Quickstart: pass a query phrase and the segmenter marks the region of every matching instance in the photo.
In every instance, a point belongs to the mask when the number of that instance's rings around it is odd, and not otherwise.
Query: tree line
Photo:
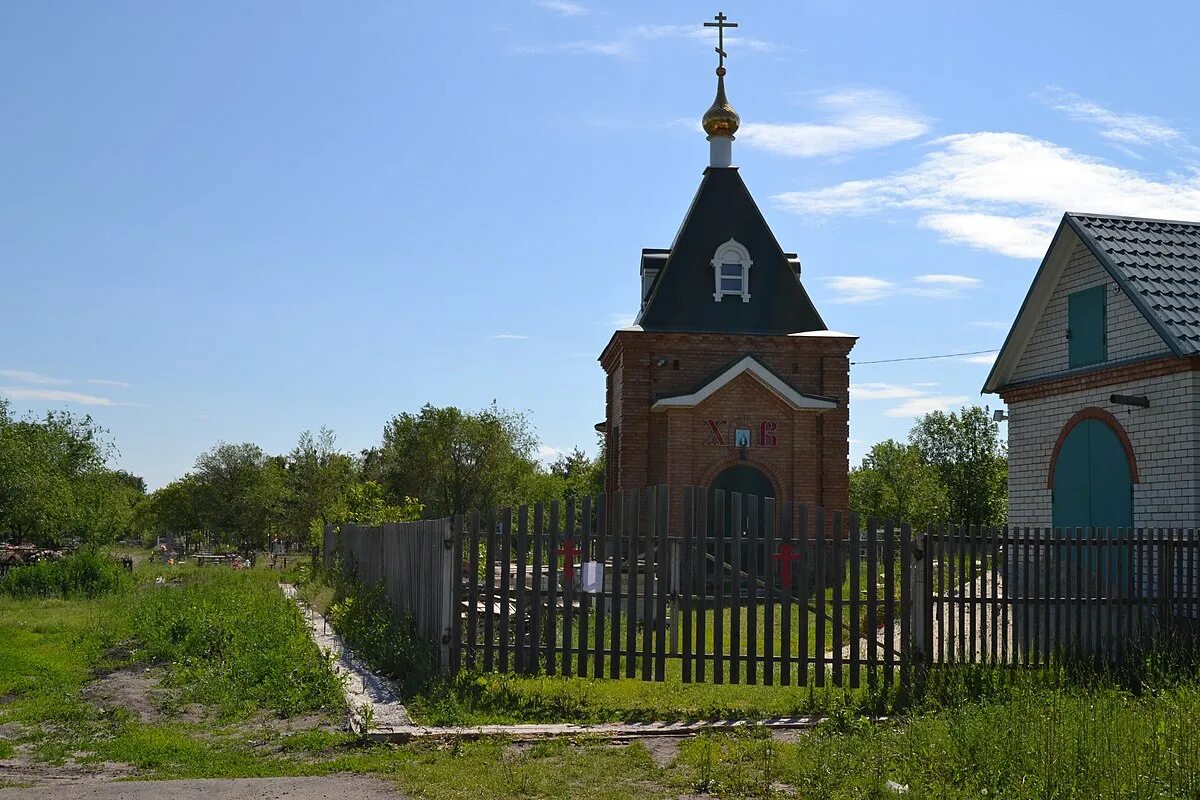
[[[7,402],[0,404],[0,537],[54,547],[70,540],[100,544],[126,537],[151,542],[170,535],[180,548],[219,547],[242,551],[261,550],[276,540],[301,549],[317,542],[325,524],[336,521],[370,524],[445,516],[475,508],[579,496],[603,490],[603,454],[593,459],[578,447],[545,465],[537,456],[539,443],[527,415],[491,407],[477,412],[427,405],[415,413],[400,413],[387,422],[379,444],[355,454],[338,448],[334,431],[303,432],[290,452],[272,455],[255,443],[218,443],[200,455],[186,475],[149,494],[142,479],[104,466],[116,450],[106,432],[89,418],[54,411],[43,418],[12,419]]]
[[[850,471],[850,508],[862,516],[905,522],[921,528],[935,524],[1002,525],[1007,519],[1007,450],[999,435],[999,427],[986,407],[970,406],[955,412],[934,411],[921,417],[909,432],[907,443],[889,439],[874,445],[858,467]]]
[[[116,450],[108,434],[90,419],[62,411],[15,419],[6,400],[0,399],[0,538],[54,547],[71,540],[99,544],[130,537],[149,542],[170,535],[182,548],[221,547],[243,551],[260,550],[279,540],[293,548],[313,545],[328,522],[358,522],[367,524],[446,516],[478,509],[589,495],[603,491],[604,453],[593,459],[578,447],[546,464],[538,458],[539,443],[527,415],[492,406],[476,412],[426,405],[417,412],[396,414],[385,424],[378,444],[355,454],[338,448],[334,431],[303,432],[290,452],[272,455],[255,443],[218,443],[199,455],[188,474],[149,494],[142,478],[107,466]],[[933,412],[917,420],[905,443],[890,439],[876,444],[850,475],[851,509],[863,515],[908,522],[916,526],[945,523],[992,525],[1004,522],[1007,502],[1007,457],[997,426],[984,407],[968,407],[952,413]]]

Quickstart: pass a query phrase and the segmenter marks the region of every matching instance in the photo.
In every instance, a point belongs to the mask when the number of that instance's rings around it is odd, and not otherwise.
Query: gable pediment
[[[803,393],[794,389],[773,372],[752,356],[747,355],[693,392],[659,399],[652,404],[652,411],[663,411],[673,408],[693,408],[717,394],[743,375],[754,379],[790,408],[798,410],[813,410],[822,411],[839,407],[835,398]]]

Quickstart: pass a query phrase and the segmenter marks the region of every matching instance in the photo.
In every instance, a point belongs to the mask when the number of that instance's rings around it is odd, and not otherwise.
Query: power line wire
[[[913,357],[907,357],[867,361],[853,361],[849,363],[852,365],[865,365],[889,363],[928,360],[994,353],[998,352],[999,348],[966,352]]]

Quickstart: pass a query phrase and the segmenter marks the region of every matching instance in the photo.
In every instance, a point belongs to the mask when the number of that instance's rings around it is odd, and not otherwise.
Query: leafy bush
[[[64,598],[85,597],[92,598],[105,594],[124,590],[132,584],[131,576],[124,567],[109,556],[95,549],[89,547],[57,561],[42,561],[35,564],[12,568],[0,582],[0,594],[19,598],[40,597],[57,597]]]
[[[363,659],[377,671],[396,681],[403,697],[407,699],[428,690],[438,676],[438,657],[434,645],[420,636],[411,615],[393,613],[389,602],[380,587],[340,593],[342,597],[329,608],[329,618],[334,627],[343,637],[357,656]]]
[[[171,664],[167,682],[183,689],[183,700],[218,704],[227,715],[242,715],[264,707],[286,715],[341,707],[344,701],[338,679],[331,673],[327,660],[314,645],[296,606],[279,591],[271,573],[255,571],[235,572],[218,568],[182,573],[182,586],[146,586],[134,610],[133,631],[143,651],[137,655]]]

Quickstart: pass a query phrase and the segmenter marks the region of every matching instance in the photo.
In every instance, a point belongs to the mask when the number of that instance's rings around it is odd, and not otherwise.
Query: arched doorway
[[[1052,474],[1052,514],[1054,527],[1070,527],[1127,528],[1133,525],[1132,485],[1134,478],[1125,442],[1104,419],[1093,416],[1073,420],[1066,429],[1057,449]]]
[[[771,480],[760,469],[744,464],[738,464],[727,468],[715,477],[710,485],[709,502],[710,536],[719,529],[714,524],[717,520],[715,497],[715,491],[724,491],[723,529],[726,537],[725,546],[718,551],[715,539],[710,538],[707,549],[711,559],[708,572],[711,579],[721,574],[727,580],[731,575],[732,564],[739,563],[749,566],[749,558],[763,559],[767,556],[765,545],[761,544],[751,554],[746,536],[750,532],[751,510],[752,505],[757,509],[753,517],[757,519],[761,531],[764,498],[774,497],[775,493]],[[740,517],[735,518],[733,504],[730,496],[734,493],[742,494]]]

